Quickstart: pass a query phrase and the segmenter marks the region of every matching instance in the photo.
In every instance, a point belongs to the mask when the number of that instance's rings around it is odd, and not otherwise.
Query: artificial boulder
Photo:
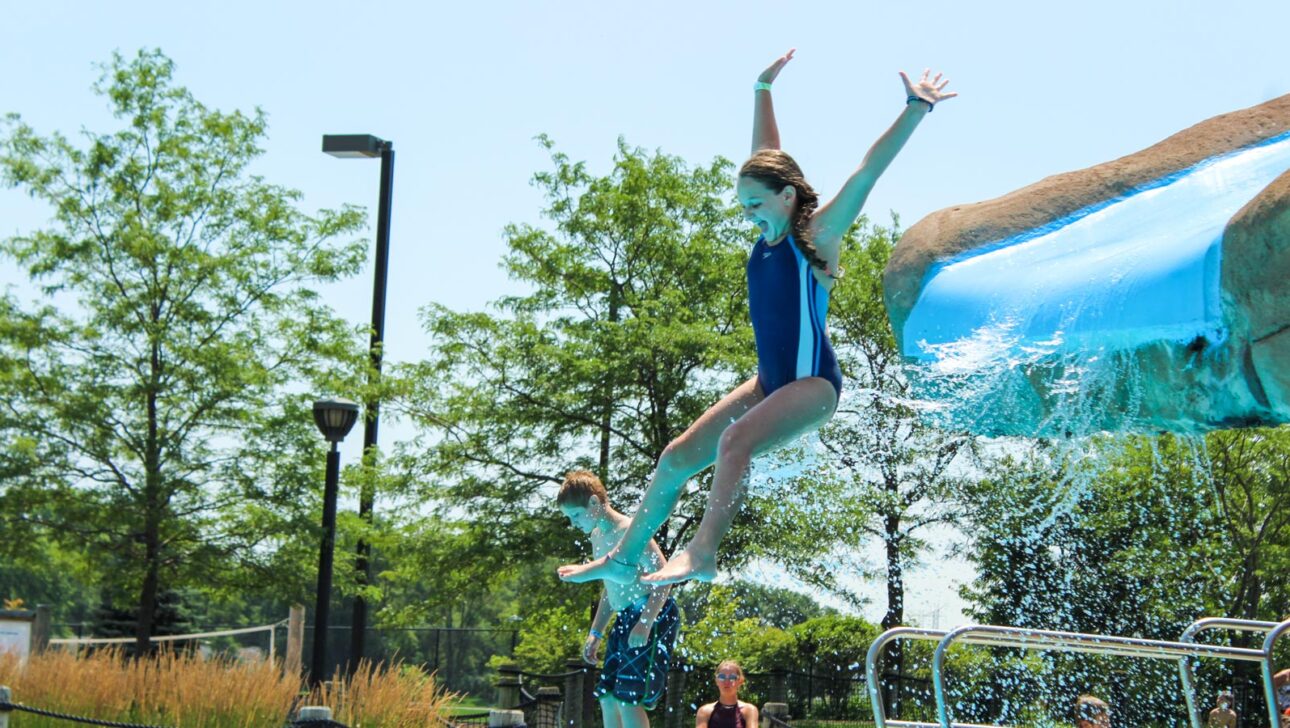
[[[904,233],[884,274],[885,301],[900,350],[914,365],[910,372],[932,411],[953,425],[985,434],[1043,435],[1105,430],[1202,432],[1220,427],[1290,423],[1290,98],[1290,94],[1248,109],[1214,117],[1132,155],[1083,170],[1056,175],[996,199],[948,208],[931,214]]]

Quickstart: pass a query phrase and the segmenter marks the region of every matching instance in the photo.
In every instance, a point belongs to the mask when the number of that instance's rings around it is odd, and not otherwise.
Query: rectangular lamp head
[[[385,142],[379,138],[368,134],[353,134],[349,135],[324,135],[322,151],[335,157],[342,158],[361,158],[380,157]]]

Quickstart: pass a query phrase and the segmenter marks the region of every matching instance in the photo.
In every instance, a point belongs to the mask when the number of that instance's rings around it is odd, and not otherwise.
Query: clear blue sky
[[[1290,2],[927,2],[912,4],[850,2],[444,2],[72,2],[6,2],[0,35],[0,113],[14,111],[42,132],[111,128],[104,104],[88,90],[112,52],[157,46],[177,62],[177,78],[206,104],[226,110],[264,107],[272,124],[258,174],[304,192],[306,209],[352,202],[374,207],[379,163],[328,158],[319,151],[323,133],[371,133],[393,141],[397,153],[387,328],[389,358],[415,360],[426,350],[415,312],[429,301],[472,310],[515,288],[498,267],[505,223],[540,223],[541,198],[527,181],[547,160],[532,138],[545,131],[570,157],[606,171],[617,137],[702,163],[719,154],[740,162],[749,145],[752,84],[760,70],[791,46],[799,51],[775,86],[782,140],[823,194],[831,195],[905,103],[897,70],[943,69],[961,96],[936,108],[877,186],[865,211],[880,221],[896,210],[907,226],[940,207],[995,197],[1044,177],[1127,155],[1206,118],[1290,93]],[[13,190],[0,190],[0,236],[31,229],[47,220],[48,212]],[[356,324],[368,320],[371,272],[334,290],[333,306]],[[11,264],[0,264],[0,285],[21,280]]]

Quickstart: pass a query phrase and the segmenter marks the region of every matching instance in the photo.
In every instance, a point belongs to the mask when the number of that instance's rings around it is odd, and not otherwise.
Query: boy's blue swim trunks
[[[629,643],[630,632],[637,623],[647,600],[642,600],[619,611],[614,625],[606,639],[606,657],[595,692],[596,697],[611,695],[622,703],[653,708],[663,694],[673,648],[679,630],[680,616],[675,601],[669,597],[653,623],[647,644],[638,648],[630,648]]]

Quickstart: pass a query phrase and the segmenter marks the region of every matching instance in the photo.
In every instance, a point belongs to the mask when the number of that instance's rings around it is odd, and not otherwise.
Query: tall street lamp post
[[[384,329],[394,154],[392,142],[370,135],[323,135],[323,152],[339,158],[381,158],[381,166],[376,237],[376,255],[369,351],[373,374],[380,378]],[[365,654],[365,636],[367,617],[367,605],[361,591],[353,601],[349,670],[353,671]],[[374,465],[379,425],[379,401],[375,398],[366,403],[363,454],[365,464]],[[370,545],[361,537],[356,544],[355,569],[360,588],[370,583]],[[367,525],[372,522],[374,495],[371,483],[365,480],[360,491],[359,516]]]
[[[357,404],[348,399],[315,400],[313,407],[313,415],[316,424],[331,446],[327,458],[322,524],[323,536],[320,552],[315,612],[315,622],[310,677],[311,684],[316,685],[323,680],[326,664],[330,598],[332,584],[333,558],[339,474],[339,458],[338,445],[352,428],[358,417],[359,409]]]

